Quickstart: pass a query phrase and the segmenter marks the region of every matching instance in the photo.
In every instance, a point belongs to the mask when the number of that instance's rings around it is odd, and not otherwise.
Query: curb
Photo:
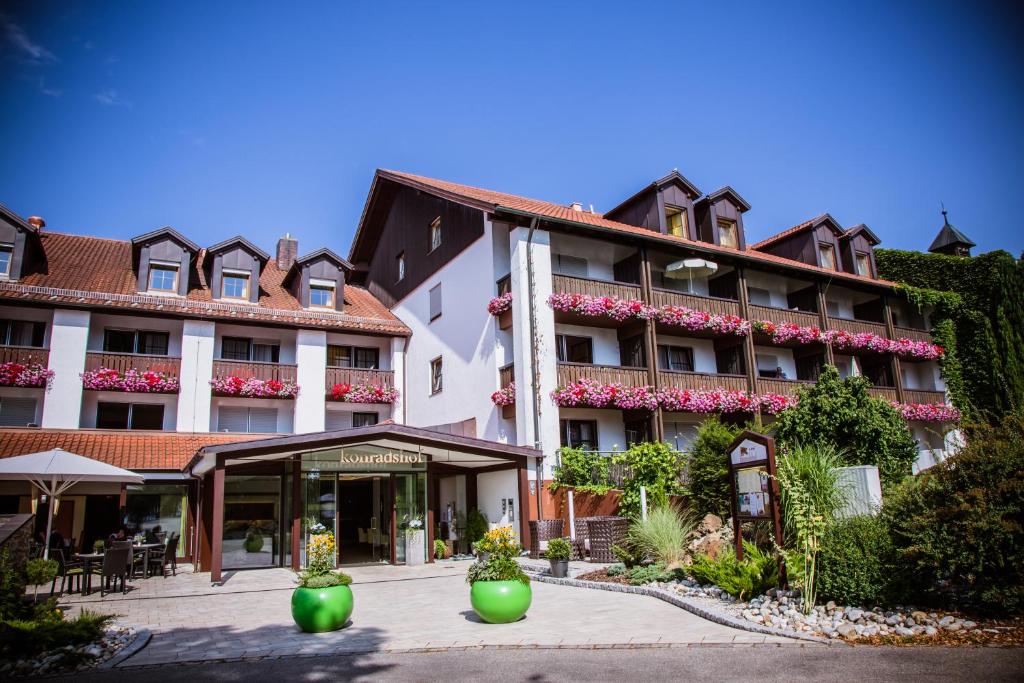
[[[790,631],[781,631],[746,621],[720,612],[714,611],[688,598],[663,589],[590,581],[568,578],[555,578],[548,575],[531,572],[531,578],[540,582],[575,587],[643,595],[656,598],[683,609],[712,622],[742,630],[765,635],[780,636],[827,645],[849,645],[836,640]]]
[[[134,640],[115,655],[98,666],[94,670],[110,669],[115,667],[141,650],[149,643],[152,637],[151,631],[147,629],[139,629]]]

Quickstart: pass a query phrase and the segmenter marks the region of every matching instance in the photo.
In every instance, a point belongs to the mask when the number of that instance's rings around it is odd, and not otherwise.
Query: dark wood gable
[[[724,187],[697,200],[694,205],[696,217],[696,222],[694,239],[704,242],[718,245],[722,244],[720,225],[720,221],[729,221],[735,223],[739,250],[746,250],[745,230],[743,224],[743,214],[750,209],[750,205],[730,187]]]
[[[840,238],[843,234],[843,230],[835,220],[827,214],[823,214],[809,223],[801,229],[757,250],[822,268],[820,245],[826,244],[831,246],[836,260],[836,270],[845,271],[845,261],[841,252]]]
[[[842,262],[842,269],[846,272],[865,275],[877,279],[877,270],[875,262],[874,249],[880,242],[876,235],[862,224],[849,229],[841,235],[839,242],[841,246]],[[857,268],[858,259],[861,255],[866,256],[869,264],[870,273],[858,273]]]
[[[204,257],[204,267],[213,299],[221,299],[223,291],[222,283],[224,270],[247,274],[249,279],[248,300],[252,303],[259,302],[259,279],[262,271],[269,259],[268,254],[240,236],[237,236],[208,248]]]
[[[132,239],[133,266],[137,276],[137,291],[145,293],[148,289],[151,262],[159,262],[176,265],[179,270],[177,282],[177,294],[183,296],[187,295],[192,273],[192,264],[199,251],[198,246],[171,228],[166,227]]]
[[[10,269],[5,278],[15,281],[31,273],[46,271],[45,256],[38,234],[38,229],[5,207],[0,204],[0,245],[5,245],[11,250],[10,263]]]
[[[313,281],[321,281],[333,283],[335,292],[334,298],[335,310],[344,311],[344,288],[347,272],[352,271],[352,264],[328,249],[321,249],[308,255],[298,258],[289,270],[282,284],[290,290],[303,307],[310,307],[310,291]]]
[[[700,191],[676,170],[663,178],[658,180],[604,214],[605,218],[647,229],[664,234],[668,234],[667,213],[669,208],[678,209],[686,213],[687,234],[683,237],[696,240],[696,221],[693,202],[700,196]]]

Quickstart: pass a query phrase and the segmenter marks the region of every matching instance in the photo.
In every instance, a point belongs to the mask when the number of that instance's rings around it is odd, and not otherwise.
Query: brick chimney
[[[31,216],[26,220],[29,224],[38,229],[44,228],[46,224],[44,219],[39,216]]]
[[[298,249],[298,241],[287,232],[283,237],[278,240],[276,252],[276,260],[278,268],[282,270],[288,270],[294,263],[297,257]]]

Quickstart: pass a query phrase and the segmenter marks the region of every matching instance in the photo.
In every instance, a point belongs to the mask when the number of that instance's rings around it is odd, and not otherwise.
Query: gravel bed
[[[108,627],[100,639],[91,643],[78,646],[65,646],[59,649],[43,653],[32,659],[22,659],[14,661],[0,661],[0,679],[16,677],[35,677],[84,671],[99,667],[116,656],[126,648],[133,645],[139,634],[135,628],[128,626],[115,624]]]

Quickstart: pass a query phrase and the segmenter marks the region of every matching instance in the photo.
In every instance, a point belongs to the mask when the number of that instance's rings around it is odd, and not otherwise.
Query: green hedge
[[[898,599],[895,593],[898,574],[895,551],[887,524],[881,517],[864,516],[838,521],[830,528],[823,538],[817,561],[817,588],[820,601],[834,601],[839,605],[867,606],[886,604],[892,599]]]

